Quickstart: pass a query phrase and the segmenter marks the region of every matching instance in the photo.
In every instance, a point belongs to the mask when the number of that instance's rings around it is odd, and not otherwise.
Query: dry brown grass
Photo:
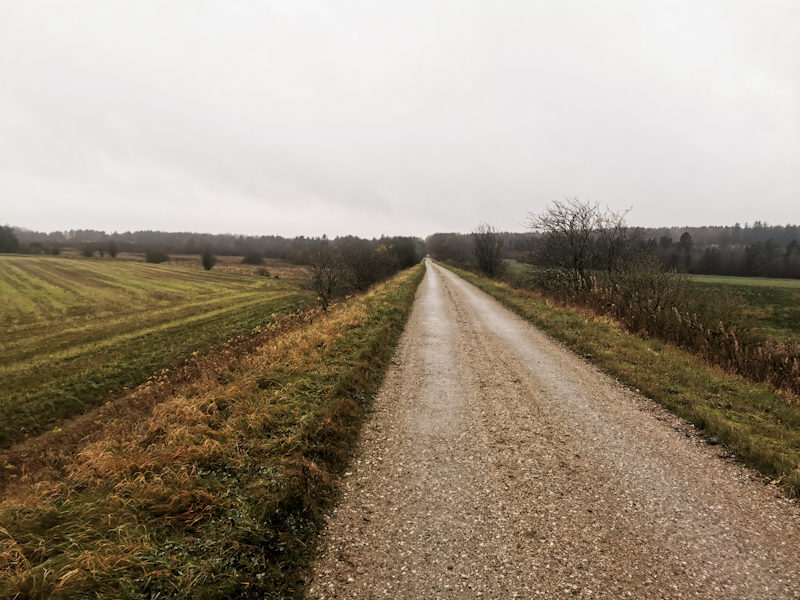
[[[98,438],[108,435],[110,422],[115,428],[127,423],[137,423],[143,416],[153,413],[162,402],[175,396],[181,390],[188,389],[195,383],[215,377],[217,373],[226,373],[239,358],[266,344],[268,340],[285,335],[291,331],[304,328],[319,315],[320,309],[310,309],[289,315],[267,326],[260,326],[247,335],[238,336],[204,354],[194,356],[177,368],[161,370],[127,396],[62,425],[55,431],[49,432],[0,454],[0,499],[40,480],[59,479],[77,451]]]

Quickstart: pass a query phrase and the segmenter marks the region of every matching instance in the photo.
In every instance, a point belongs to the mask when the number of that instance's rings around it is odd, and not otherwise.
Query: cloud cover
[[[110,230],[151,229],[293,235],[421,235],[448,230],[468,231],[481,220],[519,231],[528,211],[538,212],[549,200],[567,195],[633,209],[629,220],[641,225],[728,224],[738,221],[797,222],[800,185],[800,4],[790,1],[643,2],[419,1],[256,1],[51,1],[0,2],[0,193],[3,221],[39,230],[94,228]]]

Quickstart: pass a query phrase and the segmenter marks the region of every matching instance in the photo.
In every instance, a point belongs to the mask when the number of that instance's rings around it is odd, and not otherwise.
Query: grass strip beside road
[[[580,313],[572,309],[555,306],[540,295],[511,287],[446,265],[441,265],[471,283],[608,373],[702,430],[710,441],[723,444],[749,465],[774,481],[779,481],[791,495],[800,495],[800,404],[766,386],[755,384],[708,365],[687,352],[655,339],[642,339],[623,330],[606,317]]]
[[[418,265],[363,295],[333,307],[329,313],[308,312],[306,324],[271,339],[253,352],[206,369],[201,377],[180,389],[141,420],[110,423],[106,435],[77,454],[62,478],[40,483],[0,506],[0,576],[4,581],[3,597],[99,598],[302,598],[322,514],[336,497],[336,481],[347,466],[365,415],[381,382],[407,318],[425,266]]]

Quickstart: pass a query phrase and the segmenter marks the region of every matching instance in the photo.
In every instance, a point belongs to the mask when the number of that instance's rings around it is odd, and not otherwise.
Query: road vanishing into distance
[[[309,589],[312,598],[660,598],[800,598],[800,511],[797,504],[728,457],[723,447],[706,445],[688,424],[608,377],[460,278],[429,262],[411,317],[363,435],[359,453],[346,479],[344,496],[322,535],[324,549]]]

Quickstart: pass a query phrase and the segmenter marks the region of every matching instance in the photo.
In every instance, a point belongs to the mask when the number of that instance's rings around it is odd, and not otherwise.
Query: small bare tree
[[[478,267],[482,273],[491,278],[496,278],[501,276],[505,271],[507,266],[504,258],[504,240],[501,234],[493,226],[482,223],[472,231],[473,244],[473,248],[472,252]]]
[[[326,235],[311,241],[305,253],[305,287],[316,292],[322,305],[323,310],[327,310],[333,299],[342,291],[346,273],[340,250],[334,246]]]

